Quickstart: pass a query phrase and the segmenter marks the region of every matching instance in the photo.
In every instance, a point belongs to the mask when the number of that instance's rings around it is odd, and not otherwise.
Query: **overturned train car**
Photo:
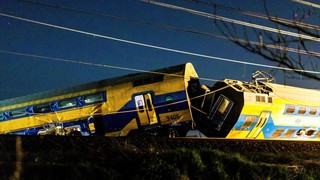
[[[210,92],[215,94],[211,99],[213,103],[208,103],[203,112],[192,110],[198,129],[207,136],[214,137],[250,139],[275,139],[298,140],[320,140],[320,90],[308,89],[272,83],[267,80],[253,80],[253,82],[243,82],[235,80],[225,79],[216,83],[210,88]],[[195,100],[192,104],[200,104],[199,100]]]

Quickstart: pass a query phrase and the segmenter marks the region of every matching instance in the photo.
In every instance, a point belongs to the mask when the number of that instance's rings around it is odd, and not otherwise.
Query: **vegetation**
[[[320,76],[316,73],[311,71],[319,71],[319,60],[320,56],[318,52],[312,50],[318,45],[320,34],[320,27],[314,23],[319,21],[319,13],[316,8],[311,5],[300,6],[300,7],[292,12],[291,19],[280,18],[273,10],[271,5],[268,1],[264,0],[265,14],[260,14],[256,12],[252,12],[241,9],[228,9],[250,16],[257,18],[252,22],[254,26],[250,27],[246,25],[239,26],[235,23],[228,23],[216,18],[215,24],[223,35],[232,42],[240,47],[269,61],[277,64],[284,72],[285,77],[298,78],[293,75],[297,73],[301,79],[302,76],[316,80],[320,80]],[[214,8],[216,14],[218,8],[215,4],[206,3]],[[267,27],[265,28],[257,28],[254,23]],[[263,19],[267,20],[266,22],[260,21]],[[273,32],[269,30],[273,28]],[[290,69],[293,71],[286,71]],[[295,3],[300,1],[294,1]]]
[[[2,178],[7,179],[14,177],[14,171],[18,171],[21,164],[20,172],[15,172],[15,174],[20,173],[21,179],[115,179],[151,179],[155,180],[160,179],[320,179],[320,156],[316,154],[293,153],[295,154],[284,153],[280,154],[276,153],[245,153],[223,152],[218,150],[202,149],[195,149],[177,148],[179,149],[169,150],[162,152],[151,151],[144,153],[135,149],[114,149],[110,154],[105,154],[90,152],[60,152],[56,150],[48,152],[29,153],[25,153],[22,162],[15,162],[15,156],[12,154],[1,154],[0,167],[0,171]]]

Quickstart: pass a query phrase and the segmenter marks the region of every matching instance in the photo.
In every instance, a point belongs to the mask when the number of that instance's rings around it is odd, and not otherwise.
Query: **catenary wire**
[[[302,4],[316,8],[320,8],[320,5],[315,3],[310,2],[302,0],[291,0],[294,2]]]
[[[122,39],[104,35],[89,32],[75,29],[62,26],[60,26],[39,21],[29,19],[11,15],[0,13],[0,16],[19,20],[36,24],[41,25],[72,32],[88,35],[92,36],[111,40],[130,44],[161,50],[171,52],[199,57],[210,59],[212,59],[222,61],[233,63],[242,64],[253,66],[254,66],[277,69],[291,71],[308,73],[315,74],[320,74],[320,72],[316,71],[298,69],[294,69],[283,67],[279,67],[275,66],[256,63],[232,59],[213,56],[196,53],[180,50],[153,45],[138,42],[129,40]],[[1,52],[5,52],[3,49]]]
[[[155,23],[141,20],[119,16],[102,13],[93,12],[85,10],[72,8],[68,7],[50,4],[42,2],[36,2],[28,0],[20,0],[20,1],[32,4],[54,8],[59,8],[64,10],[92,15],[120,20],[146,25],[172,30],[189,33],[211,37],[218,38],[226,40],[230,40],[224,36],[211,33],[196,31],[191,29],[181,28],[176,27],[164,24]],[[261,14],[253,12],[236,9],[227,7],[213,3],[197,0],[185,0],[204,4],[212,6],[226,10],[239,12],[247,15],[262,18],[268,20],[268,16]],[[263,45],[269,48],[292,52],[300,54],[310,55],[311,56],[320,57],[320,53],[314,51],[298,50],[300,49],[285,47],[280,45],[276,45],[265,43]],[[289,24],[307,28],[320,29],[320,27],[318,26],[307,24],[301,22],[297,22],[271,16],[269,18],[275,21],[281,22]],[[244,39],[236,38],[230,38],[231,40],[238,41],[244,43],[248,43],[256,45],[261,45],[260,42],[253,41],[249,41]]]
[[[316,30],[320,30],[320,26],[315,25],[301,22],[290,20],[273,16],[269,15],[266,15],[259,13],[245,10],[233,8],[221,5],[216,3],[204,1],[202,0],[186,0],[184,1],[192,2],[203,5],[219,9],[226,10],[230,12],[235,12],[254,17],[262,19],[271,20],[277,22],[279,22],[294,26],[311,29]]]
[[[67,63],[81,64],[85,65],[94,66],[100,67],[117,69],[130,71],[146,73],[155,74],[165,75],[179,77],[184,78],[184,76],[183,75],[171,74],[153,71],[139,69],[126,67],[116,66],[103,64],[87,62],[85,61],[79,61],[61,58],[51,57],[38,55],[25,53],[15,52],[10,51],[0,50],[0,53],[12,54],[13,55],[25,56],[35,58],[46,59],[54,61],[66,62]],[[219,80],[208,78],[203,78],[199,77],[200,80],[212,81],[214,82]]]
[[[141,1],[153,4],[160,6],[169,8],[182,11],[201,16],[214,19],[231,23],[245,26],[263,30],[279,34],[281,34],[294,37],[320,42],[320,38],[315,37],[307,35],[301,34],[283,30],[260,25],[252,23],[250,23],[221,16],[216,15],[212,15],[212,14],[194,10],[192,9],[186,8],[179,6],[177,6],[170,4],[160,2],[151,0],[139,0]]]

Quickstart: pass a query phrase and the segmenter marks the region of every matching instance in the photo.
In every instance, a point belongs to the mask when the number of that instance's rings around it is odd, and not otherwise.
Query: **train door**
[[[250,132],[247,137],[248,138],[256,138],[259,134],[263,128],[266,124],[269,118],[271,113],[269,112],[264,111],[260,114],[257,124],[255,126]]]
[[[215,125],[215,129],[219,131],[220,131],[221,128],[229,113],[230,112],[233,105],[234,104],[230,99],[223,95],[220,95],[219,97],[210,111],[207,118]]]
[[[149,93],[145,93],[147,94],[138,95],[134,96],[135,103],[138,115],[140,121],[140,125],[142,126],[146,125],[150,125],[158,123],[158,119],[155,111],[152,99],[152,95]]]

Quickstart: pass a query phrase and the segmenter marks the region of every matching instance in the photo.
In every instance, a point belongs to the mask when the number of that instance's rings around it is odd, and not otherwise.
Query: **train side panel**
[[[110,99],[108,106],[109,108],[103,110],[103,116],[96,118],[96,127],[103,127],[96,132],[99,134],[103,134],[107,136],[126,136],[130,134],[141,134],[145,133],[154,134],[159,134],[164,135],[168,129],[172,129],[178,131],[174,133],[181,135],[186,133],[186,130],[180,130],[184,128],[190,128],[192,121],[186,88],[185,79],[191,79],[188,74],[178,74],[174,75],[164,75],[163,81],[144,85],[134,85],[134,81],[122,86],[121,87],[113,86],[108,89],[108,99]],[[185,71],[192,71],[192,67],[187,67]],[[121,96],[121,100],[117,99]]]
[[[268,85],[273,88],[267,93],[247,92],[243,92],[244,98],[244,105],[239,116],[237,121],[232,129],[226,137],[231,138],[267,139],[280,139],[303,140],[314,140],[319,139],[320,135],[319,127],[320,125],[319,107],[320,107],[319,91],[274,84]],[[239,89],[235,89],[235,92],[239,92]]]
[[[110,136],[125,136],[135,131],[140,133],[155,129],[158,135],[166,135],[160,133],[159,129],[167,133],[168,129],[174,130],[176,135],[178,135],[178,130],[191,127],[192,119],[187,91],[188,83],[191,77],[197,78],[197,75],[191,63],[184,64],[159,70],[154,73],[140,73],[91,83],[72,87],[60,90],[40,93],[33,95],[2,101],[0,103],[0,133],[9,134],[24,134],[29,135],[57,133],[57,129],[61,129],[72,130],[76,129],[83,135],[98,134]],[[64,131],[57,135],[65,135]]]

